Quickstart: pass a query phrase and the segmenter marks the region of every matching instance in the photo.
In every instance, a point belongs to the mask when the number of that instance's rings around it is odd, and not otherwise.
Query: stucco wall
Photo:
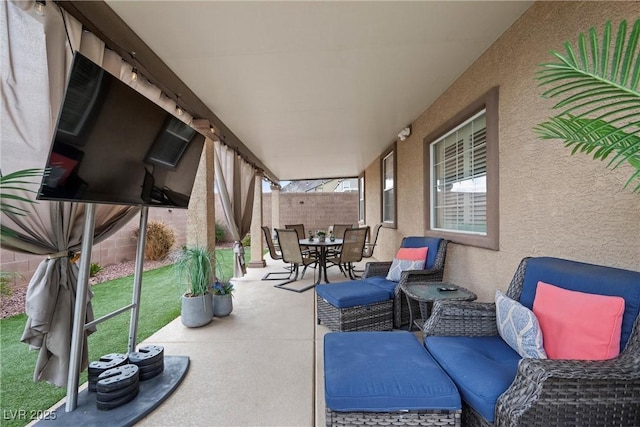
[[[586,32],[592,25],[601,30],[606,20],[611,19],[615,29],[622,18],[631,23],[640,15],[638,2],[536,2],[524,15],[413,123],[412,135],[406,141],[397,143],[398,174],[397,179],[398,226],[397,230],[383,229],[376,258],[392,259],[403,235],[423,235],[425,228],[423,138],[493,86],[499,86],[500,200],[500,251],[453,244],[449,248],[444,279],[466,286],[478,294],[480,300],[491,301],[496,288],[505,290],[519,262],[525,256],[552,256],[636,270],[640,270],[640,195],[621,189],[632,172],[629,166],[614,171],[607,169],[604,162],[595,161],[585,155],[571,155],[561,142],[539,140],[531,128],[551,115],[552,102],[542,99],[534,77],[539,64],[550,60],[549,50],[562,50],[565,39],[575,43],[580,32]],[[371,225],[380,220],[380,160],[367,167],[365,174],[367,223]]]

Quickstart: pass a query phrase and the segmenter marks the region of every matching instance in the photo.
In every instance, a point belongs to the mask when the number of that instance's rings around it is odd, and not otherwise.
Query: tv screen
[[[204,136],[81,54],[76,51],[46,167],[50,169],[49,175],[43,179],[37,199],[149,206],[187,208],[200,158],[204,141]]]

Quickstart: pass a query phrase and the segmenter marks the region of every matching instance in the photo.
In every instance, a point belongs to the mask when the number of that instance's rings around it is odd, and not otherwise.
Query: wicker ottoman
[[[393,301],[388,292],[377,287],[366,284],[358,280],[346,282],[316,286],[317,314],[318,324],[322,323],[333,331],[384,331],[393,329]]]
[[[324,368],[326,419],[326,426],[368,425],[419,426],[461,426],[461,400],[456,386],[412,333],[404,331],[392,332],[327,333],[324,338]]]

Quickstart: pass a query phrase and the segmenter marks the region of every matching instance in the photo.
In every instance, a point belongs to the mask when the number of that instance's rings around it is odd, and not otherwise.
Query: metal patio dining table
[[[320,284],[324,277],[325,283],[330,283],[327,276],[327,265],[326,267],[327,252],[328,248],[337,248],[343,245],[343,239],[334,239],[332,242],[329,238],[323,241],[319,241],[317,237],[312,240],[306,239],[300,239],[299,242],[300,246],[306,246],[310,248],[314,248],[319,249],[318,274],[315,284]]]

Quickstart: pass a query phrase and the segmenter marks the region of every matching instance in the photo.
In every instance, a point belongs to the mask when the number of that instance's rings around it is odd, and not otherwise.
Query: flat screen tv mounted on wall
[[[186,208],[187,209],[205,138],[188,125],[129,86],[80,53],[76,51],[46,167],[50,169],[49,175],[43,179],[37,199],[113,204]]]

